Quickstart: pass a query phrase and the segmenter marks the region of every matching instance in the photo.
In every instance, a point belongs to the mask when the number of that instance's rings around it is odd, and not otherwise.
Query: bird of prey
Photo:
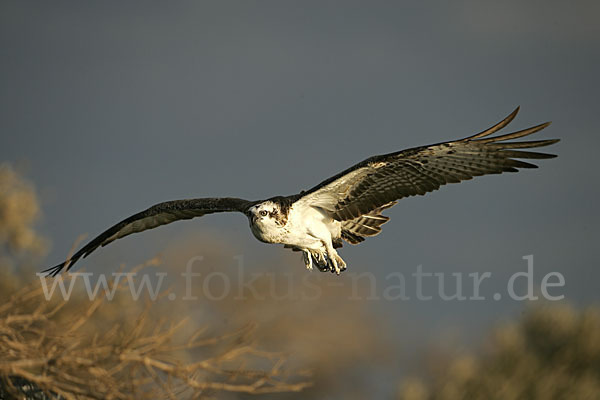
[[[404,197],[426,194],[447,183],[457,183],[477,176],[507,172],[517,172],[517,168],[534,168],[538,166],[517,159],[548,159],[556,155],[520,150],[546,146],[556,143],[558,139],[508,142],[537,132],[548,126],[549,122],[508,134],[491,136],[511,122],[519,111],[518,107],[510,115],[489,129],[462,139],[408,149],[392,153],[370,157],[311,188],[291,196],[277,196],[265,200],[251,201],[238,198],[203,198],[169,201],[157,204],[116,224],[86,244],[69,259],[44,271],[54,277],[64,269],[69,270],[79,259],[84,258],[98,248],[128,235],[177,221],[222,212],[241,212],[248,218],[251,231],[258,240],[267,243],[282,244],[287,248],[302,252],[304,264],[311,271],[315,265],[320,271],[330,271],[337,274],[346,269],[346,264],[337,251],[344,241],[357,244],[381,232],[381,226],[389,220],[382,212]]]

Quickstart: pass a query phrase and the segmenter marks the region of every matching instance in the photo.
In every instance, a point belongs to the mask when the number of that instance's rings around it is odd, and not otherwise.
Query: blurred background
[[[369,156],[459,138],[484,130],[520,106],[522,111],[508,129],[517,130],[550,120],[554,123],[536,138],[560,138],[561,142],[546,150],[560,156],[554,160],[540,160],[538,169],[449,185],[424,197],[405,199],[384,213],[392,218],[381,235],[340,251],[350,269],[339,277],[313,272],[308,277],[298,254],[255,241],[240,214],[219,214],[126,237],[80,262],[87,272],[126,270],[153,257],[161,256],[153,271],[168,273],[177,301],[157,300],[153,307],[218,332],[256,322],[256,341],[266,351],[285,352],[294,371],[310,370],[313,387],[293,395],[313,398],[462,398],[469,386],[472,398],[489,398],[472,388],[512,387],[510,378],[489,365],[515,371],[520,360],[501,351],[514,351],[534,364],[523,363],[531,378],[522,382],[563,382],[560,391],[584,378],[588,394],[600,378],[595,344],[600,270],[597,267],[599,189],[595,150],[600,145],[597,124],[600,51],[600,5],[592,1],[464,2],[0,2],[0,161],[2,162],[2,271],[18,280],[18,285],[36,282],[33,272],[62,261],[81,233],[89,239],[110,225],[155,203],[189,197],[233,196],[254,199],[297,193]],[[481,288],[486,300],[444,301],[431,280],[423,291],[435,295],[428,302],[415,298],[414,279],[409,278],[419,265],[424,272],[444,273],[451,289],[452,273],[491,273]],[[564,276],[564,287],[552,288],[562,301],[516,301],[506,296],[506,284],[514,273],[527,271],[523,256],[534,255],[534,291],[550,271]],[[233,285],[258,276],[253,287],[264,296],[239,296],[238,292],[216,299],[202,294],[202,277],[215,271],[230,279]],[[179,301],[184,289],[180,274],[193,257],[205,258],[193,266],[201,274],[194,292],[198,300]],[[410,298],[390,300],[382,297],[391,273],[406,276],[406,295]],[[587,344],[576,347],[596,356],[583,362],[568,352],[569,357],[545,359],[566,347],[567,338]],[[305,286],[308,278],[318,296],[277,296]],[[558,328],[556,343],[539,349],[534,343]],[[522,397],[527,388],[507,389],[506,399]],[[572,355],[579,375],[574,379],[568,366]],[[517,286],[519,294],[527,289],[523,281]]]

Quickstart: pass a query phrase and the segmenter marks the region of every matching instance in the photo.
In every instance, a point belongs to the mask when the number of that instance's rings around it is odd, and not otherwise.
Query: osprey
[[[517,172],[517,168],[537,168],[537,166],[517,159],[548,159],[556,155],[519,150],[555,144],[559,139],[515,142],[505,141],[530,135],[547,127],[549,122],[512,133],[489,137],[511,122],[519,111],[518,107],[510,115],[489,129],[463,139],[408,149],[388,154],[371,157],[324,181],[311,189],[289,196],[279,196],[264,200],[252,201],[236,198],[204,198],[169,201],[157,204],[116,224],[89,242],[69,259],[44,271],[54,277],[65,268],[69,270],[80,258],[84,258],[98,248],[128,235],[174,222],[220,212],[239,212],[245,214],[255,237],[262,242],[280,244],[295,251],[302,252],[304,264],[311,271],[315,265],[320,271],[331,271],[337,274],[346,269],[346,264],[337,251],[345,241],[354,245],[381,232],[381,226],[389,220],[382,212],[404,197],[426,194],[447,183],[457,183],[477,176],[507,172]]]

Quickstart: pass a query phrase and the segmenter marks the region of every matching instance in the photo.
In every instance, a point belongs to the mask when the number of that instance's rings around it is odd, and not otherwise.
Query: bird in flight
[[[321,271],[330,271],[337,274],[346,269],[346,264],[336,251],[345,242],[357,244],[381,232],[381,226],[389,220],[382,212],[404,197],[426,194],[447,183],[457,183],[477,176],[507,172],[517,172],[519,168],[538,168],[534,165],[517,159],[544,159],[556,157],[555,155],[521,150],[546,146],[556,143],[559,139],[511,142],[506,141],[531,135],[547,127],[549,122],[509,134],[490,136],[509,124],[519,112],[518,106],[510,115],[489,129],[465,138],[371,157],[345,170],[310,189],[291,196],[277,196],[265,200],[251,201],[238,198],[203,198],[169,201],[157,204],[114,225],[89,242],[67,260],[42,272],[55,276],[64,269],[69,270],[79,259],[84,258],[100,247],[126,236],[173,222],[221,212],[239,212],[245,214],[249,221],[251,231],[257,239],[265,243],[282,244],[287,248],[301,252],[306,269],[317,268]]]

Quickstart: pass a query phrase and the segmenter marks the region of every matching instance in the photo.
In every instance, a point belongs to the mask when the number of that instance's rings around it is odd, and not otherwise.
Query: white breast
[[[288,218],[287,233],[283,243],[305,249],[310,249],[321,250],[323,247],[323,241],[331,243],[333,238],[339,238],[341,234],[341,224],[334,220],[318,209],[313,207],[301,205],[296,203],[290,209]]]

